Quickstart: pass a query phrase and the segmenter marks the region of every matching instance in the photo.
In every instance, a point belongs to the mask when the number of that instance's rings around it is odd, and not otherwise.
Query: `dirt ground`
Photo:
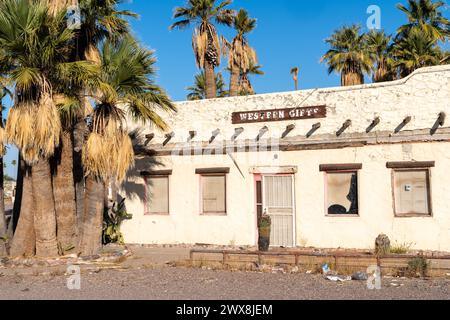
[[[440,299],[450,300],[450,281],[443,279],[426,280],[383,278],[382,290],[368,290],[365,281],[352,281],[341,283],[337,283],[326,280],[320,275],[301,274],[259,273],[233,272],[196,269],[165,267],[160,266],[153,269],[107,270],[98,270],[81,275],[80,290],[69,290],[67,286],[68,275],[29,276],[19,275],[0,276],[0,299],[66,299],[70,300],[87,299],[109,299],[196,300],[223,299],[228,300],[317,299],[361,299],[366,300],[389,299]]]
[[[117,264],[95,265],[82,265],[80,269],[80,289],[70,290],[67,285],[70,278],[66,264],[51,268],[47,267],[0,268],[0,299],[45,299],[58,300],[62,299],[73,300],[83,299],[94,300],[108,299],[169,300],[273,300],[334,299],[429,299],[450,300],[450,278],[427,280],[383,277],[381,290],[369,290],[365,281],[351,281],[339,283],[326,280],[323,275],[301,273],[285,273],[281,271],[263,272],[238,272],[210,270],[206,267],[200,268],[173,267],[172,261],[181,262],[189,258],[190,247],[176,247],[172,248],[160,247],[147,248],[138,246],[130,248],[134,255]]]

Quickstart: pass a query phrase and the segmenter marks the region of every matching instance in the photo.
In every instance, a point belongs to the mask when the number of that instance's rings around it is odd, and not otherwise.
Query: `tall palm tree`
[[[293,77],[294,82],[295,90],[298,90],[298,82],[299,68],[297,67],[293,67],[290,71],[290,72]]]
[[[171,25],[169,29],[182,29],[188,27],[192,24],[195,24],[195,27],[192,40],[192,44],[197,66],[205,72],[207,94],[207,98],[215,98],[216,94],[215,67],[220,66],[220,54],[221,50],[218,36],[216,28],[212,22],[214,20],[216,23],[230,26],[233,21],[234,11],[226,8],[233,1],[227,0],[217,4],[215,0],[189,0],[186,7],[179,7],[175,8],[174,19],[180,19]]]
[[[261,69],[261,65],[256,65],[252,63],[249,67],[246,72],[241,72],[240,78],[239,81],[239,95],[242,96],[251,95],[255,94],[255,91],[251,83],[249,76],[254,75],[264,75],[264,73]]]
[[[57,237],[59,248],[62,254],[71,249],[75,249],[77,240],[76,207],[75,190],[75,186],[73,174],[73,149],[72,134],[73,123],[80,108],[80,101],[76,94],[82,90],[79,84],[72,83],[70,87],[60,86],[57,81],[54,87],[54,99],[60,114],[62,127],[60,139],[60,144],[51,160],[52,172],[53,177],[52,182],[55,207],[57,230]],[[69,5],[75,6],[79,5],[78,0],[47,0],[48,4],[49,14],[54,16],[65,11]],[[72,51],[78,49],[74,45]],[[73,58],[73,52],[69,55]],[[79,33],[75,32],[75,36]]]
[[[134,161],[133,147],[126,126],[126,115],[135,120],[141,122],[145,125],[152,125],[162,130],[166,129],[166,123],[156,111],[171,112],[177,110],[163,90],[155,84],[152,78],[155,72],[153,66],[156,60],[153,56],[153,52],[143,48],[132,37],[126,37],[114,42],[106,41],[103,45],[100,57],[101,61],[101,79],[104,84],[90,118],[90,133],[83,150],[83,163],[87,173],[85,207],[80,249],[84,255],[97,254],[101,247],[101,241],[105,183],[111,180],[123,181],[129,168],[133,165]]]
[[[392,45],[391,43],[392,37],[385,34],[384,31],[380,31],[372,30],[367,34],[366,39],[366,46],[369,53],[371,54],[374,65],[373,66],[373,82],[391,81],[396,79],[396,75],[397,71],[394,65],[394,61],[392,55]]]
[[[130,27],[127,18],[137,17],[136,13],[125,10],[119,10],[118,6],[124,0],[79,0],[82,21],[80,29],[77,33],[77,46],[75,54],[75,60],[88,60],[100,64],[99,45],[106,40],[115,41],[129,34]],[[85,118],[92,108],[87,97],[81,99],[82,104],[75,122],[73,131],[74,141],[74,175],[76,194],[77,225],[81,226],[85,224],[82,220],[84,212],[85,180],[84,178],[85,174],[82,164],[82,148],[85,142],[85,137],[88,133]],[[80,95],[86,94],[88,90],[80,91]]]
[[[241,8],[238,13],[233,18],[233,22],[232,24],[237,33],[231,44],[224,37],[222,39],[225,55],[228,55],[228,66],[231,72],[230,79],[230,83],[229,96],[237,96],[239,92],[239,82],[240,74],[247,72],[251,64],[257,64],[256,52],[249,44],[246,35],[256,28],[256,19],[250,18],[247,11]]]
[[[195,76],[194,85],[186,88],[189,92],[187,96],[187,100],[201,100],[206,99],[206,83],[205,74],[202,70],[200,73]],[[216,91],[217,98],[221,98],[227,96],[228,92],[225,88],[225,84],[223,80],[222,74],[219,72],[215,77],[217,90]]]
[[[393,50],[393,54],[396,60],[396,64],[399,68],[400,76],[404,77],[410,74],[414,71],[419,68],[441,64],[442,55],[442,51],[436,44],[437,40],[432,37],[432,35],[425,33],[419,28],[413,28],[407,33],[406,37],[397,42]]]
[[[8,139],[18,147],[23,158],[32,168],[31,182],[33,205],[33,218],[26,218],[34,223],[36,254],[40,256],[56,256],[58,252],[56,233],[56,218],[53,194],[51,173],[48,159],[53,155],[60,142],[61,125],[54,99],[53,85],[57,82],[68,85],[93,74],[93,70],[89,64],[83,63],[71,63],[67,61],[67,57],[70,52],[74,37],[73,31],[68,29],[63,12],[53,16],[48,14],[47,3],[43,1],[31,2],[27,0],[5,0],[0,3],[0,47],[3,47],[7,60],[13,64],[14,68],[11,73],[11,79],[15,85],[14,105],[10,111],[6,127]],[[13,245],[21,246],[20,242],[14,240]],[[29,226],[20,227],[28,230]]]
[[[369,54],[366,49],[365,42],[365,35],[361,33],[361,27],[356,25],[345,26],[338,30],[328,39],[326,41],[331,47],[325,55],[321,58],[321,62],[326,62],[328,65],[328,73],[339,72],[341,75],[341,85],[345,86],[363,84],[364,82],[364,75],[369,74],[372,68],[372,62]]]
[[[414,28],[419,28],[434,39],[441,40],[449,39],[450,33],[450,21],[442,15],[442,10],[445,10],[446,4],[444,1],[420,0],[408,0],[408,7],[400,4],[396,7],[406,14],[408,20],[407,24],[401,26],[398,30],[398,34],[397,38],[402,38],[407,37],[407,34]]]
[[[54,166],[53,184],[58,228],[58,239],[64,250],[77,244],[76,238],[81,234],[83,222],[85,187],[84,170],[82,166],[81,153],[87,131],[85,118],[92,108],[89,101],[88,95],[93,93],[97,90],[89,90],[85,85],[73,85],[59,88],[57,101],[63,125],[60,148],[53,160]],[[75,30],[75,37],[73,49],[69,56],[71,61],[89,61],[99,64],[100,60],[97,46],[105,39],[117,39],[129,33],[129,25],[125,17],[136,17],[137,15],[129,11],[123,10],[118,10],[118,6],[123,0],[48,0],[51,13],[65,12],[67,5],[78,5],[81,13],[81,23],[78,30]]]

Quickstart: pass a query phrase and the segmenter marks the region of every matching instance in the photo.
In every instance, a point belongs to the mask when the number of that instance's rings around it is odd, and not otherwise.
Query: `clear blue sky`
[[[406,0],[317,0],[313,1],[301,0],[234,0],[231,7],[235,9],[246,8],[251,16],[257,18],[258,23],[255,31],[249,35],[249,42],[256,50],[265,75],[254,77],[253,82],[257,93],[261,93],[293,90],[293,82],[289,72],[292,66],[300,67],[299,88],[313,88],[339,85],[339,76],[328,76],[326,66],[319,63],[320,57],[328,49],[324,41],[336,29],[345,24],[357,23],[366,28],[366,21],[369,16],[366,12],[369,5],[376,4],[381,8],[382,27],[389,33],[394,33],[398,26],[406,22],[404,14],[395,7],[400,2],[406,3]],[[192,29],[168,31],[168,26],[173,22],[171,18],[174,8],[185,4],[186,0],[134,0],[123,6],[127,9],[137,12],[141,15],[140,19],[132,22],[135,35],[146,45],[155,50],[158,60],[158,81],[168,92],[174,100],[184,100],[186,96],[186,87],[192,84],[194,75],[197,71],[191,45]],[[219,32],[230,39],[234,36],[232,29],[219,26]],[[226,76],[226,62],[224,58],[221,68]]]
[[[396,3],[406,3],[406,0],[317,0],[313,1],[303,0],[234,0],[231,8],[238,9],[242,7],[248,10],[251,17],[257,18],[257,29],[249,35],[249,42],[256,50],[265,75],[254,77],[252,81],[257,93],[288,91],[293,89],[293,82],[289,71],[294,66],[298,66],[300,70],[299,85],[301,89],[334,86],[339,85],[339,77],[335,75],[328,75],[326,66],[319,63],[320,57],[328,49],[324,41],[335,29],[345,24],[359,23],[366,32],[366,21],[369,16],[366,12],[369,6],[375,4],[381,8],[381,24],[387,33],[394,33],[398,26],[406,22],[404,14],[396,8]],[[129,0],[122,7],[140,14],[139,20],[131,20],[134,34],[144,45],[156,51],[157,63],[157,81],[175,101],[184,100],[186,96],[186,88],[192,84],[194,75],[198,72],[195,63],[191,45],[192,29],[169,31],[168,27],[173,22],[172,17],[174,8],[185,4],[187,0]],[[16,176],[10,162],[17,157],[17,152],[11,149],[5,158],[8,165],[7,174]],[[233,30],[219,26],[219,33],[230,39],[234,36]],[[225,60],[224,58],[221,68],[228,83]],[[446,16],[450,17],[450,10],[447,8]]]

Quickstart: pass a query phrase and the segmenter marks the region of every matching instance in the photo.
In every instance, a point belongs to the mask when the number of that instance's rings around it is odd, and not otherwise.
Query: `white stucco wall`
[[[256,166],[295,166],[299,171],[295,174],[296,228],[296,245],[332,248],[342,247],[353,248],[372,248],[375,237],[380,233],[385,233],[395,242],[413,242],[416,249],[450,251],[450,177],[447,173],[450,163],[450,147],[448,141],[375,145],[338,149],[236,153],[232,154],[243,175],[228,155],[192,156],[169,156],[137,159],[136,166],[122,192],[127,198],[126,204],[128,211],[134,214],[133,219],[125,222],[122,228],[126,242],[152,244],[203,243],[225,245],[256,245],[256,222],[254,180],[249,168]],[[303,106],[328,105],[328,115],[326,119],[296,120],[296,129],[290,135],[301,139],[310,130],[313,123],[321,122],[322,126],[316,134],[326,140],[327,134],[334,134],[346,119],[351,119],[353,124],[343,136],[362,135],[375,116],[381,117],[381,122],[375,132],[393,132],[407,115],[413,118],[404,130],[430,129],[436,121],[439,112],[450,114],[450,66],[420,69],[408,78],[397,82],[344,88],[334,88],[193,102],[178,103],[179,113],[167,121],[176,135],[166,147],[162,146],[163,134],[157,132],[151,147],[158,150],[170,149],[175,143],[187,140],[189,130],[196,130],[198,134],[194,140],[198,142],[209,140],[212,131],[220,127],[221,135],[217,140],[229,140],[236,126],[231,125],[231,112],[280,108]],[[391,170],[386,168],[387,161],[436,161],[436,166],[431,169],[432,217],[421,217],[398,218],[394,217],[391,180]],[[319,171],[319,165],[326,163],[363,163],[363,168],[359,173],[359,217],[327,217],[325,210],[325,192],[324,173]],[[199,205],[199,177],[195,173],[196,168],[230,167],[230,172],[227,177],[227,216],[201,216]],[[144,216],[144,183],[139,171],[173,169],[170,179],[170,216]],[[254,139],[264,123],[238,125],[246,130],[238,139]],[[291,122],[272,122],[266,124],[270,131],[268,136],[278,137]],[[149,128],[145,128],[145,133],[153,132]],[[130,128],[138,126],[130,123]]]

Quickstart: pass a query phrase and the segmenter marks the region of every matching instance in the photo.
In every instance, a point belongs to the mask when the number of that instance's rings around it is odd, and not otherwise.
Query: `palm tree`
[[[85,174],[82,164],[82,149],[88,129],[86,125],[85,118],[92,108],[87,95],[95,93],[96,89],[90,90],[84,84],[72,85],[68,87],[59,87],[57,101],[63,127],[60,147],[53,160],[54,166],[54,172],[53,183],[58,230],[58,239],[64,251],[77,245],[77,236],[81,236],[84,214],[85,180]],[[129,25],[125,17],[137,17],[135,13],[116,9],[122,0],[49,0],[50,11],[54,14],[65,10],[68,5],[79,5],[81,13],[81,24],[79,30],[76,30],[73,49],[69,56],[71,61],[89,61],[99,64],[100,60],[97,47],[106,38],[117,39],[129,33]]]
[[[394,65],[394,61],[392,55],[392,45],[391,43],[392,37],[387,35],[382,31],[371,30],[366,37],[366,43],[367,51],[371,54],[373,62],[373,82],[377,82],[390,81],[395,80],[397,76],[397,70]]]
[[[341,85],[346,86],[362,84],[364,83],[364,75],[369,74],[372,68],[372,62],[369,54],[366,49],[365,42],[365,35],[360,33],[361,27],[356,25],[345,26],[338,30],[328,39],[326,41],[331,47],[329,51],[321,58],[321,62],[326,62],[328,65],[328,73],[339,72],[341,75]]]
[[[224,37],[222,40],[224,49],[224,54],[228,56],[228,66],[231,73],[229,95],[232,96],[237,96],[239,89],[239,82],[240,74],[247,72],[251,64],[257,64],[257,60],[255,50],[249,46],[249,44],[246,35],[256,28],[256,19],[250,18],[247,11],[241,8],[235,17],[234,15],[232,24],[237,33],[231,44]]]
[[[441,63],[442,55],[442,51],[436,44],[437,40],[419,28],[413,28],[407,33],[406,37],[397,42],[393,50],[393,54],[396,60],[396,64],[399,68],[400,76],[404,77],[410,74],[417,69],[428,66],[438,65]]]
[[[80,249],[84,255],[97,254],[101,247],[102,225],[105,183],[111,180],[123,181],[128,170],[134,162],[133,146],[126,127],[126,113],[132,119],[146,125],[150,124],[161,130],[167,129],[166,123],[156,111],[171,112],[177,110],[162,89],[153,82],[155,58],[152,51],[142,48],[132,37],[126,37],[114,42],[106,41],[103,45],[100,57],[101,61],[101,79],[104,84],[90,118],[90,133],[83,150],[83,164],[88,174],[86,182],[86,205],[84,215],[84,222]]]
[[[251,83],[249,76],[252,75],[264,75],[264,73],[261,69],[261,65],[250,64],[249,67],[246,72],[241,72],[240,78],[239,81],[239,95],[242,96],[251,95],[255,94],[255,91]]]
[[[218,4],[213,0],[189,0],[186,7],[178,7],[175,9],[174,18],[179,20],[170,26],[171,30],[176,28],[180,29],[188,27],[195,22],[195,27],[192,40],[192,44],[197,65],[199,68],[204,70],[205,74],[206,89],[207,93],[206,95],[207,99],[216,97],[215,75],[214,68],[220,65],[220,54],[221,50],[217,31],[212,21],[213,19],[216,23],[231,26],[233,19],[234,11],[225,8],[233,1],[226,0]]]
[[[36,253],[39,256],[56,256],[58,252],[56,233],[56,220],[55,207],[53,199],[52,182],[49,159],[54,153],[60,142],[61,124],[55,103],[53,87],[56,82],[63,83],[70,87],[71,83],[82,82],[81,78],[85,78],[92,75],[93,71],[90,65],[86,63],[71,63],[67,61],[67,57],[70,52],[74,37],[74,31],[67,29],[64,13],[60,13],[53,16],[47,14],[47,6],[45,2],[31,2],[27,0],[5,0],[0,3],[0,45],[4,50],[6,58],[14,67],[10,76],[15,85],[14,105],[11,109],[8,118],[6,129],[9,141],[15,144],[19,149],[22,157],[32,168],[31,183],[26,183],[33,191],[28,190],[23,192],[32,195],[27,201],[34,198],[32,216],[24,217],[28,222],[34,221]],[[18,228],[30,230],[28,225],[20,226],[20,219]],[[13,245],[22,246],[21,242],[14,239]]]
[[[400,4],[396,7],[406,14],[408,21],[406,25],[401,26],[398,30],[398,34],[397,38],[405,38],[411,30],[415,28],[419,28],[427,34],[433,39],[440,40],[448,39],[450,35],[450,21],[442,15],[442,10],[445,10],[446,4],[444,1],[433,2],[432,0],[408,0],[408,7]]]
[[[295,90],[298,90],[298,82],[299,68],[297,67],[293,67],[290,71],[290,72],[293,77],[295,88]]]
[[[206,99],[206,83],[205,74],[202,70],[200,73],[195,76],[195,82],[193,86],[186,88],[189,92],[187,96],[187,100],[201,100]],[[215,77],[217,91],[216,89],[217,98],[227,97],[228,93],[225,89],[225,84],[223,80],[222,74],[219,72]]]

